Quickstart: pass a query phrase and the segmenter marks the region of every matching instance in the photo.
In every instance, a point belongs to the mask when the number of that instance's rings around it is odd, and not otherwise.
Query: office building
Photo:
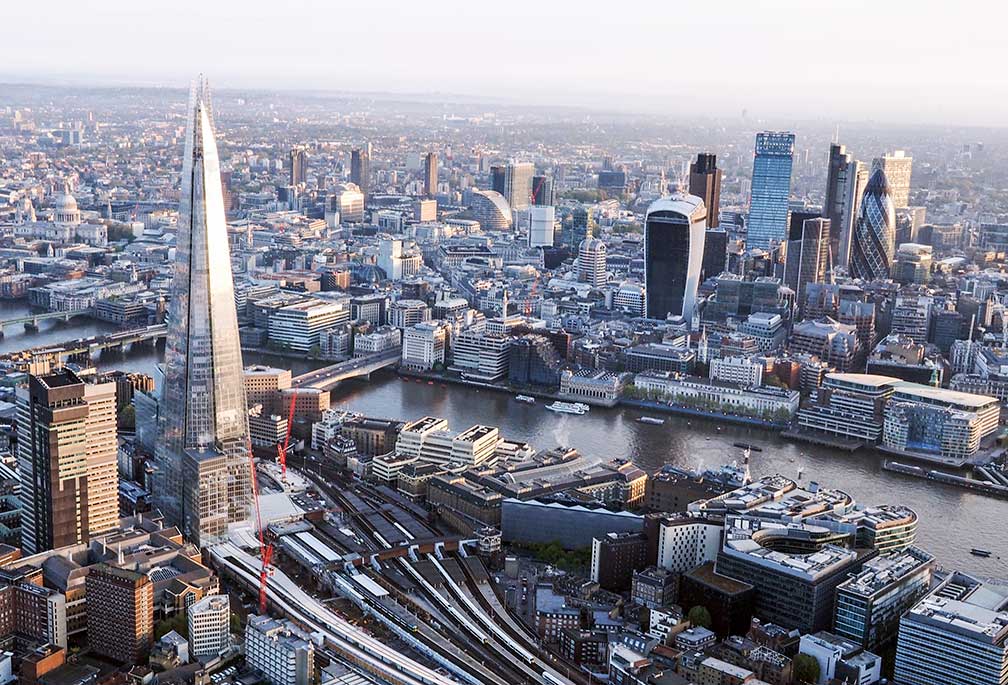
[[[450,370],[460,373],[465,378],[490,382],[503,380],[508,374],[510,337],[476,331],[466,330],[456,336],[452,342],[452,362]]]
[[[894,207],[899,208],[909,207],[909,194],[913,159],[905,154],[904,150],[897,150],[874,159],[872,165],[872,173],[880,169],[888,180]]]
[[[747,232],[746,247],[766,249],[773,244],[782,242],[787,234],[788,212],[795,137],[792,133],[763,132],[757,133],[752,178],[752,189]]]
[[[370,168],[370,144],[365,149],[355,148],[351,151],[350,181],[358,187],[363,195],[366,203],[370,196],[370,179],[371,175]]]
[[[689,194],[701,198],[707,210],[706,225],[709,229],[717,228],[719,224],[720,193],[722,176],[722,171],[717,168],[716,155],[709,153],[699,153],[696,160],[690,163],[688,188]],[[708,274],[712,276],[718,274]]]
[[[872,650],[885,646],[896,637],[901,616],[915,604],[929,590],[935,563],[932,555],[914,547],[904,551],[880,556],[867,561],[858,573],[841,583],[837,588],[833,630],[838,635],[854,642],[864,649]]]
[[[895,262],[892,274],[893,280],[903,284],[927,284],[930,278],[933,261],[933,246],[914,243],[904,243],[899,245],[895,255]]]
[[[632,579],[637,572],[646,566],[647,542],[643,534],[629,532],[613,533],[593,538],[591,548],[590,578],[604,589],[613,592],[623,592],[630,588]]]
[[[43,376],[30,376],[28,388],[18,388],[18,469],[22,482],[35,484],[21,489],[21,545],[25,552],[33,553],[86,541],[92,536],[115,529],[119,521],[116,415],[116,382],[102,379],[83,381],[71,370],[62,369]]]
[[[806,286],[810,283],[820,283],[825,281],[829,260],[830,221],[811,213],[793,212],[790,217],[784,274],[784,284],[794,290],[798,302],[804,301]]]
[[[940,584],[900,618],[893,682],[928,685],[1008,685],[1008,592],[1003,585],[986,582],[961,572],[950,573]]]
[[[881,280],[890,278],[895,248],[895,208],[886,174],[880,169],[876,169],[866,185],[862,200],[854,237],[851,247],[850,268],[850,276],[866,281]]]
[[[286,619],[274,619],[265,615],[249,616],[246,628],[245,641],[245,655],[247,665],[261,674],[270,685],[311,685],[314,677],[314,664],[315,648],[310,635]]]
[[[270,316],[268,332],[269,341],[282,349],[295,352],[306,353],[318,349],[320,335],[323,331],[332,329],[341,324],[348,322],[350,313],[348,303],[309,299],[279,308]]]
[[[530,209],[529,247],[552,247],[554,243],[555,225],[555,207],[550,205],[534,204]]]
[[[553,178],[548,176],[541,176],[537,175],[532,177],[532,206],[554,206],[556,199]]]
[[[715,278],[721,275],[727,268],[728,235],[726,231],[718,229],[707,229],[705,233],[702,267],[700,282],[702,283],[708,279]]]
[[[474,189],[471,195],[470,207],[481,228],[485,231],[503,231],[511,228],[513,221],[511,210],[504,196],[495,191]]]
[[[606,267],[606,245],[602,240],[595,238],[587,238],[580,244],[578,254],[578,280],[597,288],[605,285],[608,278]]]
[[[892,378],[865,374],[841,373],[827,373],[822,385],[811,404],[798,412],[798,422],[801,427],[842,437],[849,440],[877,443],[882,437],[885,406],[893,392]]]
[[[999,253],[1008,253],[1008,217],[995,218],[991,217],[984,221],[981,221],[979,238],[980,242],[980,247]]]
[[[852,371],[862,354],[856,326],[844,324],[826,317],[821,319],[807,319],[795,325],[789,340],[788,349],[791,354],[807,354],[816,356],[842,372]]]
[[[102,564],[90,567],[86,580],[88,643],[91,650],[97,654],[125,664],[144,664],[153,642],[154,634],[154,584],[146,574]]]
[[[402,365],[408,369],[422,371],[433,369],[437,365],[444,365],[446,352],[448,344],[448,327],[439,321],[425,321],[405,330],[402,337]]]
[[[724,356],[709,360],[709,379],[744,386],[758,386],[762,384],[764,368],[763,363],[757,359],[753,359],[745,357]]]
[[[423,192],[425,197],[432,197],[437,194],[438,174],[438,155],[434,152],[427,152],[424,158],[423,171]]]
[[[340,183],[335,186],[328,200],[327,225],[334,228],[339,224],[359,224],[364,222],[364,210],[365,196],[359,187],[352,183]]]
[[[291,149],[288,156],[288,163],[290,175],[290,186],[297,186],[307,182],[307,151],[302,145]]]
[[[575,250],[587,237],[592,237],[594,233],[595,223],[593,215],[590,209],[582,206],[578,206],[573,209],[569,226],[569,230],[565,230],[562,240],[562,243]]]
[[[187,608],[187,622],[190,653],[193,657],[210,656],[218,655],[230,646],[230,604],[228,595],[208,595]]]
[[[645,215],[644,265],[646,296],[646,314],[648,318],[663,320],[671,316],[680,316],[690,325],[693,319],[704,251],[706,209],[701,199],[692,195],[679,194],[653,202]]]
[[[517,211],[528,208],[532,197],[533,188],[534,164],[527,162],[512,163],[505,165],[495,166],[491,168],[492,189],[503,196],[511,210]]]
[[[248,519],[251,491],[247,447],[247,411],[227,231],[221,194],[219,164],[206,83],[195,89],[190,103],[183,169],[176,256],[169,309],[159,426],[161,438],[157,443],[154,504],[196,544],[207,544],[225,535],[228,523]],[[223,481],[206,470],[207,481],[183,478],[183,462],[199,463],[204,460],[223,463]]]
[[[437,220],[437,201],[433,199],[419,199],[414,201],[413,206],[413,219],[418,222],[424,223],[429,222],[433,222]]]

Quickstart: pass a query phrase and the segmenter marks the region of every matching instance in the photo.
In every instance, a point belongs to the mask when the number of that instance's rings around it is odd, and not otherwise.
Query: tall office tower
[[[299,146],[291,149],[289,153],[290,181],[290,185],[295,186],[306,182],[307,178],[307,152],[304,147]]]
[[[565,238],[562,242],[573,250],[579,246],[583,240],[593,235],[594,229],[594,220],[591,211],[584,207],[578,206],[572,211],[571,227]]]
[[[553,180],[550,176],[532,176],[532,204],[538,206],[550,206],[555,205],[555,194]]]
[[[507,181],[507,174],[506,167],[501,165],[494,165],[490,167],[490,189],[498,193],[507,199],[508,192],[506,187]]]
[[[895,209],[885,172],[879,167],[872,174],[865,189],[851,249],[850,270],[852,276],[867,281],[889,278],[895,250]]]
[[[248,422],[229,248],[220,190],[218,153],[213,129],[208,86],[203,81],[192,91],[183,167],[175,265],[169,313],[159,424],[160,438],[156,447],[155,504],[194,543],[204,545],[225,536],[229,523],[248,519],[251,498],[250,469],[248,458]]]
[[[786,258],[784,272],[784,281],[795,293],[797,302],[804,303],[807,283],[824,283],[828,265],[830,220],[813,213],[793,212],[790,217],[789,232],[786,250]]]
[[[427,197],[432,197],[437,193],[438,175],[438,157],[436,152],[428,152],[424,158],[424,195]]]
[[[831,224],[831,235],[838,235],[838,243],[833,254],[833,263],[849,269],[851,248],[856,230],[857,219],[860,211],[862,197],[869,178],[868,167],[857,159],[848,163],[844,179],[844,186],[842,190],[844,197],[840,214],[840,227],[837,231]]]
[[[835,259],[837,258],[840,241],[842,222],[847,194],[848,172],[854,156],[846,152],[845,145],[831,144],[828,163],[827,182],[822,215],[830,220],[831,231],[830,240],[831,249]]]
[[[370,198],[370,156],[369,149],[354,148],[351,153],[351,182],[357,185],[364,196],[365,202]]]
[[[790,193],[795,136],[791,133],[764,132],[757,133],[752,178],[752,186],[746,247],[767,249],[772,242],[781,243],[786,237],[788,225],[788,205]]]
[[[587,238],[579,245],[578,260],[578,280],[589,284],[596,288],[605,285],[608,277],[606,269],[606,246],[602,240],[594,238]]]
[[[666,319],[670,315],[681,316],[688,322],[692,321],[695,308],[704,250],[706,208],[699,196],[676,194],[651,203],[645,215],[644,257],[646,300],[646,316],[651,319]]]
[[[555,219],[555,207],[551,206],[533,205],[530,210],[529,247],[552,247],[554,243]]]
[[[714,278],[722,274],[727,269],[727,255],[728,237],[726,231],[719,229],[706,229],[705,235],[701,277],[701,283],[710,278]]]
[[[146,574],[105,564],[98,564],[90,568],[85,583],[87,603],[88,645],[93,652],[121,663],[144,664],[153,642],[154,584]]]
[[[690,194],[700,197],[704,201],[708,214],[706,222],[708,229],[718,228],[719,203],[722,175],[722,171],[716,166],[716,155],[709,153],[699,153],[696,160],[690,164],[688,189]]]
[[[890,154],[886,154],[873,160],[872,171],[880,169],[884,172],[889,184],[893,203],[896,208],[901,208],[909,206],[909,193],[913,159],[905,154],[904,150],[897,150]]]
[[[526,209],[530,204],[533,189],[534,164],[526,162],[518,163],[513,162],[503,166],[499,165],[491,166],[491,187],[505,198],[512,210],[519,210]]]
[[[91,536],[110,531],[119,526],[115,382],[86,383],[70,370],[62,369],[43,376],[30,376],[28,386],[17,391],[18,433],[18,468],[21,481],[33,486],[20,488],[22,548],[27,555],[63,546],[87,542]]]

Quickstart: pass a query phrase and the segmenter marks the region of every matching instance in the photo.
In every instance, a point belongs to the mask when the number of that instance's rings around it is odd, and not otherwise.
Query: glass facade
[[[866,281],[889,278],[895,250],[895,209],[885,172],[877,168],[873,173],[865,189],[861,203],[860,212],[851,246],[850,271],[852,276]]]
[[[217,148],[213,131],[208,88],[200,83],[191,98],[184,156],[175,267],[169,311],[159,429],[160,439],[156,447],[155,503],[193,541],[203,545],[225,535],[228,523],[248,519],[251,495],[246,401],[230,257],[222,197]],[[218,469],[193,468],[193,464],[215,463],[214,454],[224,459],[224,482]]]
[[[693,315],[702,266],[706,231],[705,226],[706,209],[699,197],[687,195],[678,195],[652,204],[647,213],[645,223],[645,248],[646,318],[664,320],[670,315],[684,317],[689,323]]]
[[[779,243],[785,239],[787,229],[788,203],[790,192],[795,136],[791,133],[764,132],[757,134],[752,179],[752,187],[746,247],[766,249],[773,242]]]

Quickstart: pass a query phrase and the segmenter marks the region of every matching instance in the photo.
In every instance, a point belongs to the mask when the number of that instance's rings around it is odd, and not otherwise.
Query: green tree
[[[707,608],[701,605],[698,605],[691,608],[688,613],[688,619],[694,627],[701,627],[710,629],[712,625],[712,618]]]
[[[160,640],[164,635],[173,630],[180,634],[183,637],[188,637],[188,632],[187,617],[185,611],[181,611],[168,618],[161,620],[155,627],[155,639]]]
[[[807,654],[799,653],[793,658],[793,676],[796,682],[805,685],[810,685],[818,682],[820,675],[820,667],[818,661],[813,657]]]
[[[135,408],[131,405],[126,405],[119,413],[117,418],[119,427],[126,430],[135,430],[136,424],[136,417]]]

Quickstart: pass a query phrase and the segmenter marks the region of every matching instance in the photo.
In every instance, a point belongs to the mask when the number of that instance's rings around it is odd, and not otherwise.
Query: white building
[[[658,537],[658,551],[657,566],[676,573],[684,573],[708,562],[715,561],[721,546],[723,524],[698,518],[670,518],[660,521]]]
[[[578,258],[578,280],[594,287],[600,287],[606,284],[608,277],[606,269],[606,246],[604,242],[595,238],[587,238],[579,245]]]
[[[272,685],[310,685],[314,672],[314,647],[309,634],[303,631],[290,621],[283,619],[273,619],[268,616],[251,616],[248,620],[245,639],[245,653],[247,665],[260,673]]]
[[[762,384],[763,373],[764,369],[762,363],[748,358],[732,356],[712,359],[709,365],[709,376],[711,380],[722,381],[745,386],[758,386]]]
[[[188,637],[191,657],[216,656],[230,646],[230,604],[228,595],[208,595],[190,606],[188,610]]]
[[[403,335],[402,354],[401,361],[405,367],[412,370],[425,371],[444,364],[448,340],[448,329],[441,321],[428,321],[416,325],[405,330]]]
[[[364,196],[357,185],[352,183],[337,184],[333,191],[328,209],[330,214],[335,215],[337,223],[364,223]]]
[[[270,342],[293,351],[306,352],[319,345],[319,338],[321,331],[332,328],[349,321],[350,313],[341,303],[310,299],[279,308],[270,315],[268,334]]]
[[[450,369],[470,378],[492,382],[503,379],[508,372],[510,338],[506,336],[467,330],[454,337],[452,344],[452,364]]]
[[[554,243],[555,227],[555,206],[532,205],[530,209],[529,247],[536,247],[545,246],[552,247]]]
[[[497,427],[475,425],[460,433],[450,430],[446,419],[431,417],[424,417],[405,425],[397,438],[395,454],[398,459],[412,459],[453,469],[493,466],[497,460],[497,447],[501,440]]]
[[[645,290],[643,285],[632,281],[623,281],[613,294],[612,308],[620,311],[624,311],[631,316],[638,317],[643,317],[645,312]]]
[[[431,320],[431,311],[427,304],[421,300],[409,299],[400,299],[393,303],[389,309],[389,324],[403,330],[407,329],[417,324]]]
[[[402,332],[398,328],[391,326],[383,326],[365,334],[358,334],[353,337],[353,357],[360,357],[384,352],[400,348],[402,344]]]

